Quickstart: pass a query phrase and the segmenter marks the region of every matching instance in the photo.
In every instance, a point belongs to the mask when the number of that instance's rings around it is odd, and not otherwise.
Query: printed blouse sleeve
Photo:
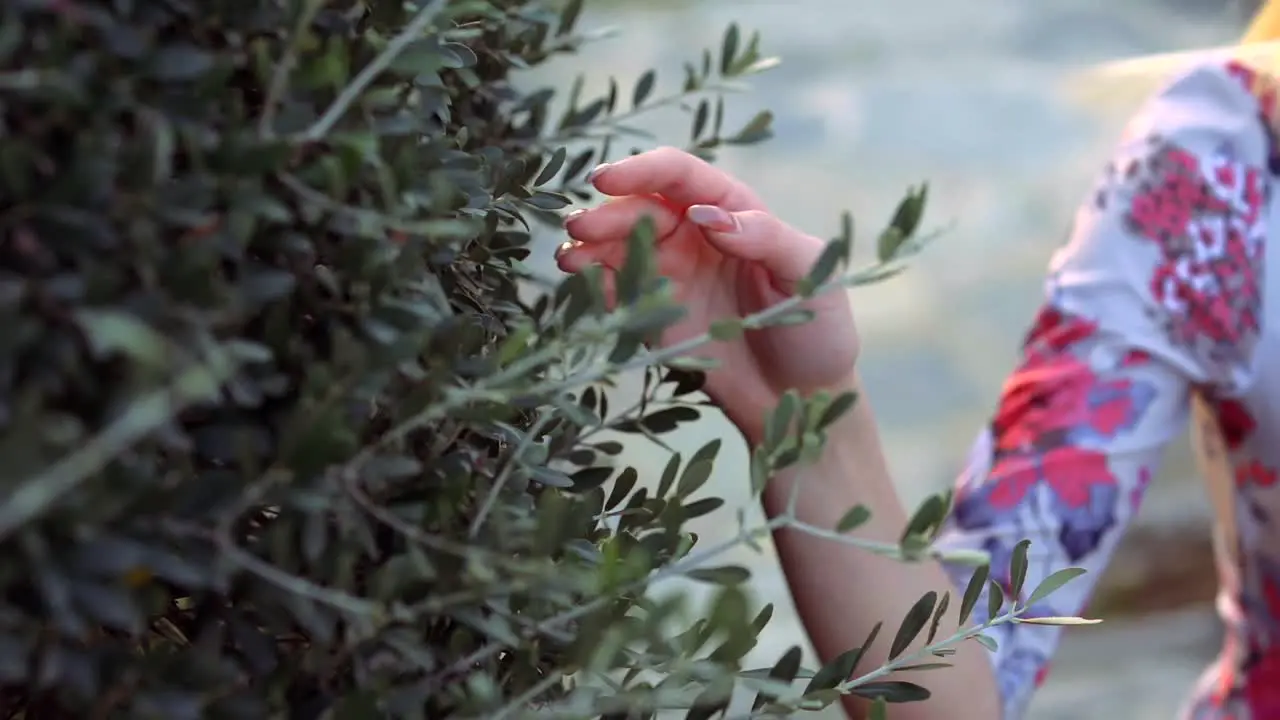
[[[966,472],[959,478],[955,508],[938,542],[942,548],[982,549],[990,553],[992,578],[1008,589],[1010,552],[1021,539],[1031,540],[1024,597],[1048,574],[1070,566],[1089,571],[1029,610],[1031,617],[1080,614],[1156,467],[1162,447],[1185,427],[1192,387],[1236,394],[1250,381],[1253,348],[1260,334],[1263,244],[1269,193],[1270,132],[1261,112],[1272,104],[1258,92],[1263,80],[1237,66],[1197,68],[1172,83],[1133,119],[1096,192],[1080,207],[1069,241],[1052,260],[1046,302],[1024,344],[1020,365],[1006,381],[995,416],[974,445]],[[1051,626],[1002,624],[988,632],[998,645],[992,655],[1006,720],[1022,718],[1034,688],[1043,681],[1062,628]],[[948,567],[958,591],[966,587],[973,568]]]

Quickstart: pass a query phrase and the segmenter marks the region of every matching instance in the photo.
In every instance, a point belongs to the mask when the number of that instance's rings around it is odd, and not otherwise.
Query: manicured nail
[[[693,205],[688,208],[686,215],[690,221],[700,226],[717,232],[726,233],[739,231],[739,224],[735,217],[719,207],[708,205]]]
[[[602,163],[594,168],[587,174],[586,179],[587,182],[595,182],[611,165],[608,163]]]
[[[568,252],[582,244],[583,243],[570,240],[562,243],[555,251],[555,257],[558,259]]]

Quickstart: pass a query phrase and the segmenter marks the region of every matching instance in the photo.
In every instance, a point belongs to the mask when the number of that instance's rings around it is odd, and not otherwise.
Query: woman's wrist
[[[753,450],[763,442],[767,420],[781,401],[781,394],[772,396],[767,402],[745,400],[742,404],[732,403],[719,403],[730,421],[737,427],[747,443],[749,448]],[[858,396],[855,405],[862,402],[859,378],[855,369],[847,378],[827,386],[800,391],[804,397],[823,392],[833,397],[852,391]],[[827,436],[835,435],[855,429],[847,430],[838,426],[847,424],[853,413],[850,409],[838,420],[828,428]]]
[[[822,451],[813,462],[789,468],[779,473],[768,485],[762,498],[766,514],[772,516],[786,511],[794,483],[803,483],[804,505],[815,511],[822,507],[839,509],[839,515],[857,503],[886,512],[886,521],[901,512],[898,496],[890,476],[872,409],[860,391],[860,386],[856,374],[839,392],[853,391],[859,394],[855,404],[837,420],[825,429],[825,443]],[[829,524],[813,516],[816,525]],[[891,530],[896,534],[901,528],[894,526]]]

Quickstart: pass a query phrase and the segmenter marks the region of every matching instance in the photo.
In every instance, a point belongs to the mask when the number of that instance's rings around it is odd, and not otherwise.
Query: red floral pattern
[[[1094,551],[1099,538],[1116,523],[1116,504],[1123,494],[1109,465],[1105,444],[1134,426],[1155,393],[1154,387],[1128,376],[1146,361],[1142,355],[1128,354],[1120,366],[1124,374],[1103,376],[1082,359],[1087,349],[1097,343],[1097,324],[1047,307],[1041,311],[1024,344],[1024,363],[1009,377],[991,425],[992,459],[986,482],[962,489],[956,504],[956,521],[961,527],[978,528],[999,522],[1001,515],[1018,510],[1031,492],[1043,487],[1062,524],[1059,539],[1072,562]]]
[[[1215,413],[1226,445],[1229,450],[1238,450],[1253,433],[1257,425],[1256,421],[1245,405],[1237,399],[1218,399],[1214,404]]]
[[[1280,452],[1271,441],[1279,431],[1249,409],[1266,388],[1252,383],[1253,355],[1263,332],[1264,237],[1271,212],[1271,172],[1280,173],[1272,130],[1280,116],[1280,84],[1241,65],[1194,70],[1156,106],[1169,112],[1132,125],[1149,136],[1146,143],[1125,142],[1124,156],[1108,166],[1097,194],[1082,208],[1075,236],[1055,261],[1048,302],[1023,343],[1021,363],[1007,381],[991,422],[976,444],[939,545],[989,551],[992,580],[1010,592],[1009,558],[1020,539],[1033,540],[1023,595],[1050,573],[1071,565],[1089,571],[1027,612],[1062,616],[1085,606],[1093,583],[1110,558],[1123,525],[1133,517],[1166,443],[1180,434],[1187,410],[1168,400],[1188,397],[1194,385],[1211,396],[1235,472],[1242,510],[1237,521],[1256,537],[1275,537],[1268,506],[1280,507]],[[1190,708],[1196,720],[1280,720],[1280,569],[1280,548],[1274,548],[1275,562],[1244,552],[1238,585],[1225,588],[1239,610],[1229,610],[1226,659]],[[988,630],[997,645],[993,660],[1007,720],[1021,718],[1033,689],[1044,681],[1061,628],[1031,625],[1002,625]],[[1247,128],[1258,136],[1211,140],[1223,128]],[[949,567],[957,586],[964,587],[972,574],[967,568]],[[979,602],[973,619],[981,623],[985,603]]]
[[[1273,468],[1266,466],[1259,460],[1255,458],[1236,465],[1235,476],[1237,487],[1242,488],[1253,487],[1272,487],[1277,481],[1277,471]]]
[[[1141,165],[1126,219],[1133,233],[1154,243],[1161,253],[1149,280],[1152,297],[1166,310],[1167,328],[1176,344],[1194,347],[1204,345],[1210,353],[1234,360],[1241,353],[1250,353],[1260,332],[1262,237],[1266,222],[1264,210],[1268,200],[1266,171],[1261,167],[1246,165],[1222,154],[1208,159],[1168,143],[1159,143]]]

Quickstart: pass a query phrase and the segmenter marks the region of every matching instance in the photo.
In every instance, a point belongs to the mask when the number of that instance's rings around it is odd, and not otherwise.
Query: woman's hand
[[[630,230],[646,215],[654,221],[659,272],[672,280],[677,300],[686,308],[686,316],[660,339],[664,347],[705,333],[715,320],[744,317],[789,297],[820,256],[826,242],[788,226],[772,214],[746,185],[690,154],[665,147],[598,167],[590,178],[597,190],[615,199],[600,206],[575,212],[565,222],[572,241],[561,247],[557,255],[560,269],[573,273],[595,263],[615,272],[624,262]],[[718,361],[718,368],[708,373],[705,390],[752,442],[758,441],[765,417],[785,391],[848,390],[852,385],[859,342],[846,292],[832,292],[809,300],[805,306],[817,315],[810,323],[752,331],[735,341],[712,343],[695,353]]]

